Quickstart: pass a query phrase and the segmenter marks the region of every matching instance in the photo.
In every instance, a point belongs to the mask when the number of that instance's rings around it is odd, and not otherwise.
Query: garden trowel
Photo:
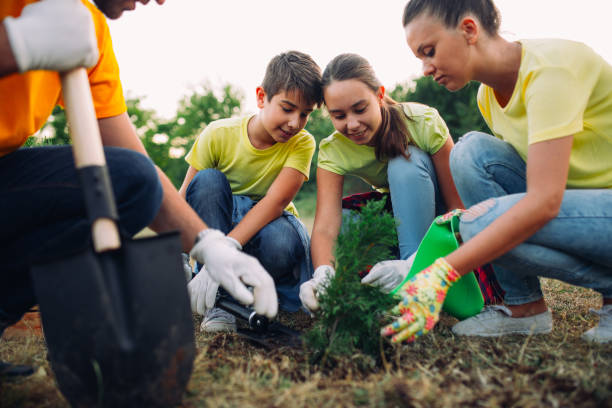
[[[144,407],[179,405],[192,370],[195,348],[192,318],[180,255],[182,249],[178,232],[133,241],[120,236],[116,222],[118,218],[85,69],[77,69],[61,75],[64,100],[72,137],[75,162],[83,191],[94,244],[86,250],[68,257],[32,267],[32,276],[51,364],[60,390],[72,406]]]

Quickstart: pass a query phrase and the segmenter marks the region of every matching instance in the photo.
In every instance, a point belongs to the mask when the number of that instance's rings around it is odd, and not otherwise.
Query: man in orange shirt
[[[0,4],[0,295],[0,337],[5,327],[19,320],[23,313],[36,303],[29,274],[31,262],[51,254],[72,253],[89,245],[89,225],[69,146],[49,146],[21,149],[27,138],[42,127],[56,104],[62,104],[61,89],[58,72],[81,66],[88,67],[87,71],[114,194],[119,212],[119,227],[130,236],[147,226],[156,231],[180,230],[184,250],[201,263],[205,263],[210,274],[235,298],[244,303],[253,303],[258,313],[273,317],[277,312],[275,284],[256,259],[241,252],[219,231],[208,228],[180,196],[164,173],[151,162],[128,117],[108,27],[100,9],[110,18],[118,18],[124,10],[135,9],[136,0],[95,0],[98,9],[86,0],[3,0]],[[246,287],[245,282],[256,288],[256,298]],[[150,0],[138,0],[145,5]],[[155,0],[161,5],[165,0]]]

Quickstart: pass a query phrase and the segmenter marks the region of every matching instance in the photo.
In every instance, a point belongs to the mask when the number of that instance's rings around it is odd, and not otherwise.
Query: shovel
[[[145,239],[131,240],[120,236],[116,222],[117,214],[85,69],[77,69],[61,75],[66,111],[72,135],[75,162],[83,191],[92,231],[93,247],[65,258],[33,266],[31,273],[35,291],[40,308],[42,323],[50,360],[59,388],[72,406],[145,407],[167,407],[179,404],[192,370],[195,348],[192,318],[180,255],[182,250],[179,236],[176,232]]]

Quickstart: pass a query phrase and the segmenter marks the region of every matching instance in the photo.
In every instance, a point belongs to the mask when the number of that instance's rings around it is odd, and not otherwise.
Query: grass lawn
[[[599,307],[601,300],[595,292],[564,284],[554,280],[543,280],[546,298],[553,314],[555,328],[551,334],[529,337],[516,336],[494,339],[461,338],[453,336],[450,328],[456,319],[444,315],[434,332],[414,344],[396,347],[386,356],[386,364],[376,365],[371,358],[361,355],[332,360],[324,367],[310,364],[307,350],[287,348],[264,350],[233,334],[206,335],[199,332],[200,318],[194,317],[194,328],[199,352],[183,403],[184,407],[346,407],[361,406],[384,407],[446,407],[450,406],[515,407],[612,407],[612,344],[600,345],[588,344],[580,339],[581,333],[597,322],[588,312],[589,307]],[[35,365],[39,369],[33,376],[14,382],[0,382],[0,407],[62,407],[67,405],[55,385],[52,372],[47,362],[44,340],[37,336],[29,336],[0,341],[0,359],[18,363]],[[280,321],[297,329],[305,329],[311,325],[310,318],[303,313],[293,315],[281,314]]]

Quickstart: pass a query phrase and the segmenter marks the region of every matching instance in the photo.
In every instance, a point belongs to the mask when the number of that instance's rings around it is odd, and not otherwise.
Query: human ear
[[[376,93],[376,95],[379,101],[379,105],[383,105],[382,104],[384,100],[385,93],[385,89],[384,86],[380,85]]]
[[[473,18],[468,16],[463,18],[459,24],[459,29],[462,35],[465,39],[467,43],[471,45],[476,43],[479,35],[479,29],[478,22]]]
[[[257,106],[260,110],[264,107],[264,103],[266,96],[266,94],[263,88],[264,87],[258,86],[256,89],[256,98]]]

